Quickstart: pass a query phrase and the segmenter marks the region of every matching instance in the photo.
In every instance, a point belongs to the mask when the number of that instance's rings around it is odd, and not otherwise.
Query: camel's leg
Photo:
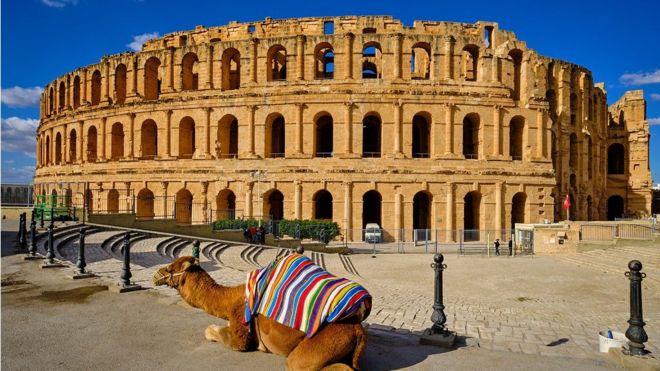
[[[248,350],[250,340],[247,327],[241,325],[233,327],[231,321],[228,327],[223,327],[216,325],[209,325],[205,331],[205,336],[207,340],[219,342],[232,349],[238,351],[244,351]]]
[[[350,365],[338,364],[336,363],[346,360],[352,361],[352,367],[359,368],[358,360],[364,348],[366,341],[366,334],[361,325],[349,324],[329,324],[317,333],[311,338],[306,338],[300,342],[296,348],[290,353],[287,359],[287,368],[290,370],[317,370],[326,367],[329,369],[350,369]]]

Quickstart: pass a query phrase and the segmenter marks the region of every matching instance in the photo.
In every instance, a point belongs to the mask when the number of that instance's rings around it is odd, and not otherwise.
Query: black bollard
[[[192,244],[193,244],[192,255],[198,262],[200,258],[200,241],[198,240],[194,240]]]
[[[130,232],[126,232],[124,236],[123,249],[123,257],[124,263],[119,281],[117,287],[110,287],[111,290],[120,293],[138,290],[143,288],[139,285],[131,283],[130,279],[132,276],[130,269]]]
[[[23,214],[22,232],[21,235],[21,249],[23,250],[27,250],[27,214],[25,211]]]
[[[46,258],[47,260],[47,264],[53,264],[55,263],[54,258],[55,258],[54,249],[54,230],[53,232],[54,226],[52,222],[51,223],[48,228],[47,252]]]
[[[444,262],[444,256],[440,253],[434,255],[434,262],[430,265],[435,271],[435,278],[434,297],[433,312],[431,318],[433,326],[425,331],[419,341],[423,344],[435,345],[445,347],[452,347],[455,339],[455,333],[448,331],[445,325],[447,319],[444,311],[445,307],[443,301],[443,271],[448,267]]]
[[[19,214],[19,226],[17,234],[17,239],[20,250],[24,249],[24,242],[25,244],[24,238],[24,234],[23,232],[25,219],[25,215],[26,214],[23,213]]]
[[[36,221],[33,219],[31,222],[30,235],[30,239],[31,239],[29,252],[30,256],[36,256],[37,245],[36,244]]]
[[[636,356],[643,356],[647,354],[644,344],[648,339],[647,333],[644,329],[645,323],[643,319],[642,296],[642,280],[646,277],[645,273],[641,272],[642,266],[641,262],[637,260],[631,260],[628,265],[630,271],[624,274],[630,279],[630,319],[628,320],[629,326],[625,334],[628,340],[628,349],[624,350],[625,354]]]
[[[44,214],[45,210],[42,208],[40,211],[40,228],[44,228]]]
[[[302,254],[300,255],[304,254],[304,250],[305,251],[303,246],[301,245],[302,246],[298,246],[295,251],[297,252],[295,253]]]
[[[78,279],[95,277],[96,275],[85,270],[86,265],[85,254],[85,227],[79,229],[79,251],[78,258],[76,266],[78,269],[71,278]]]
[[[54,226],[54,208],[51,208],[50,213],[50,225],[53,226]]]

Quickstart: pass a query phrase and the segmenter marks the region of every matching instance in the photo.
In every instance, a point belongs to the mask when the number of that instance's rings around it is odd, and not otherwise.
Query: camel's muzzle
[[[159,270],[155,272],[153,278],[152,276],[152,281],[155,286],[159,286],[167,284],[169,286],[173,287],[175,286],[172,280],[173,277],[181,276],[184,272],[173,273],[169,272],[161,272],[161,270]]]

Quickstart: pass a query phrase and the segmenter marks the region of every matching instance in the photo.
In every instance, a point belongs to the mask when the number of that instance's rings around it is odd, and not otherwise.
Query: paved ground
[[[432,300],[433,271],[429,266],[432,255],[410,254],[351,255],[347,258],[336,255],[312,256],[322,260],[328,270],[362,282],[374,296],[374,310],[368,320],[370,341],[362,363],[363,369],[434,369],[441,366],[448,369],[608,369],[618,366],[597,351],[597,332],[604,329],[625,330],[628,316],[628,281],[623,275],[628,259],[639,257],[650,277],[644,281],[644,313],[650,340],[647,348],[658,353],[660,294],[658,276],[658,246],[630,251],[624,248],[592,251],[567,258],[531,257],[507,258],[459,258],[452,254],[446,257],[445,300],[449,328],[468,338],[467,342],[475,345],[451,351],[417,345],[417,332],[429,326]],[[108,292],[104,287],[117,281],[122,264],[99,247],[100,243],[112,233],[105,232],[90,236],[87,241],[89,269],[101,274],[100,278],[84,282],[67,279],[73,269],[40,270],[37,262],[25,261],[13,254],[13,235],[6,232],[16,225],[3,220],[2,256],[2,366],[8,369],[167,369],[178,368],[269,369],[283,367],[285,358],[258,353],[248,355],[232,352],[203,339],[203,330],[208,324],[222,322],[184,304],[173,290],[160,288],[120,295]],[[240,259],[239,248],[230,248],[222,254],[224,266],[203,259],[203,264],[216,279],[228,283],[242,282],[246,271],[255,267]],[[153,271],[168,260],[153,252],[156,239],[138,241],[132,250],[135,261],[133,272],[135,281],[148,286]],[[260,263],[273,258],[275,250],[260,254]],[[64,248],[62,256],[75,256]]]

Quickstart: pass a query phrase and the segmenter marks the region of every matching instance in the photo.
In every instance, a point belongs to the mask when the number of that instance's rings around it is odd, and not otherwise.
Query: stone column
[[[536,156],[540,159],[544,158],[545,149],[546,145],[545,138],[545,129],[546,111],[540,108],[537,112],[537,131]]]
[[[253,218],[253,207],[252,196],[253,182],[249,182],[247,183],[246,183],[245,204],[245,217],[248,218]]]
[[[166,124],[166,131],[165,136],[166,138],[165,143],[166,145],[164,157],[166,158],[170,158],[171,156],[171,119],[173,112],[172,110],[168,110],[166,113],[167,117]]]
[[[395,190],[395,196],[394,194],[395,200],[395,208],[394,212],[395,216],[394,224],[395,232],[395,241],[399,241],[401,237],[401,233],[400,230],[402,227],[401,221],[402,217],[402,195],[398,186]]]
[[[175,205],[168,205],[168,182],[164,180],[161,184],[162,192],[161,190],[162,196],[162,217],[166,218],[170,215],[169,211]]]
[[[258,49],[259,39],[255,38],[252,38],[251,41],[251,77],[251,81],[249,81],[253,84],[257,84],[258,59]]]
[[[66,109],[70,109],[72,108],[71,99],[71,75],[67,75],[66,84],[66,100],[65,107]]]
[[[101,133],[100,137],[101,143],[101,152],[100,156],[97,156],[99,160],[104,161],[106,157],[106,139],[107,135],[106,130],[106,126],[107,118],[103,116],[101,124]],[[98,136],[97,139],[98,141]]]
[[[255,150],[255,112],[258,106],[254,105],[247,105],[249,115],[248,122],[248,157],[256,157]]]
[[[395,158],[403,158],[404,156],[402,149],[402,125],[401,121],[402,117],[402,110],[403,104],[401,100],[399,100],[394,102],[394,114],[393,112],[394,120],[394,154],[393,154]]]
[[[347,241],[352,241],[352,182],[343,182],[344,190],[344,227],[346,231],[345,237]]]
[[[495,82],[499,82],[498,71],[499,63],[499,59],[497,56],[493,55],[491,61],[491,81]]]
[[[297,35],[296,40],[297,67],[297,73],[296,80],[304,80],[304,47],[305,35]]]
[[[444,69],[444,75],[445,79],[453,79],[453,52],[455,40],[452,36],[444,36],[444,52],[445,52],[443,65]]]
[[[62,137],[62,141],[61,152],[62,150],[61,159],[62,159],[61,164],[65,164],[69,162],[69,154],[67,142],[68,137],[67,132],[68,134],[68,124],[64,124],[64,128]]]
[[[344,130],[345,134],[344,141],[344,153],[349,156],[353,154],[352,142],[353,138],[352,131],[352,116],[353,102],[349,101],[344,103],[345,108],[344,125]]]
[[[169,92],[173,92],[174,90],[174,48],[170,46],[168,56],[168,66],[167,91]]]
[[[295,139],[295,156],[299,156],[303,154],[303,115],[305,107],[306,107],[304,103],[296,103],[297,110],[296,113]]]
[[[502,229],[502,183],[498,181],[495,185],[495,229]]]
[[[207,159],[211,158],[210,147],[211,147],[210,142],[210,137],[211,115],[212,111],[213,113],[213,108],[209,108],[211,107],[205,109],[206,113],[206,117],[204,129],[204,151],[203,158]]]
[[[209,222],[208,201],[208,190],[209,182],[207,181],[203,181],[202,183],[201,181],[202,189],[202,197],[204,204],[203,203],[202,216],[203,220],[208,223]]]
[[[454,184],[450,182],[447,183],[446,202],[446,225],[447,225],[446,229],[448,230],[447,237],[447,242],[454,242],[455,240],[453,232],[454,228],[454,219],[453,221],[454,213],[454,207],[455,209],[454,200]]]
[[[453,155],[453,113],[455,105],[453,104],[445,104],[445,155]]]
[[[394,79],[402,79],[401,54],[401,46],[402,34],[396,33],[392,35],[394,46],[393,56],[394,58]]]
[[[493,108],[493,156],[498,157],[502,156],[502,123],[501,112],[502,106],[496,104]]]
[[[133,98],[137,96],[138,76],[139,72],[138,59],[137,54],[133,56],[132,61],[132,82],[130,92],[130,97]]]
[[[103,79],[102,80],[102,96],[101,103],[105,104],[109,104],[109,100],[110,80],[110,66],[108,62],[107,61],[104,65],[105,69],[105,75]]]
[[[127,153],[128,151],[126,158],[129,159],[133,159],[134,157],[134,123],[136,115],[137,114],[131,113],[130,112],[129,117],[130,122],[129,127],[128,149]]]
[[[441,79],[441,73],[440,68],[441,68],[439,48],[440,50],[440,41],[438,36],[434,36],[432,42],[431,48],[430,63],[431,64],[430,69],[430,79],[433,81],[437,81]]]
[[[81,96],[82,100],[81,105],[86,105],[89,103],[88,96],[88,81],[87,76],[88,72],[86,67],[83,70],[82,98]]]
[[[208,89],[213,89],[213,53],[214,49],[212,45],[211,44],[207,44],[206,50],[206,54],[207,76],[207,80],[205,84],[205,88]]]
[[[344,78],[348,80],[353,79],[353,39],[354,37],[353,33],[348,32],[343,35],[344,42],[345,48],[345,74]]]
[[[50,150],[49,148],[50,155],[49,153],[50,158],[49,165],[54,165],[55,163],[56,143],[54,133],[54,128],[51,127],[50,132]]]
[[[294,180],[294,205],[295,219],[302,219],[302,187],[301,182],[300,180],[296,180],[295,182]]]
[[[82,120],[78,122],[78,127],[77,131],[78,135],[76,139],[76,144],[77,148],[76,153],[76,162],[81,163],[83,162],[83,139],[84,133],[83,135],[84,120],[83,122]]]

